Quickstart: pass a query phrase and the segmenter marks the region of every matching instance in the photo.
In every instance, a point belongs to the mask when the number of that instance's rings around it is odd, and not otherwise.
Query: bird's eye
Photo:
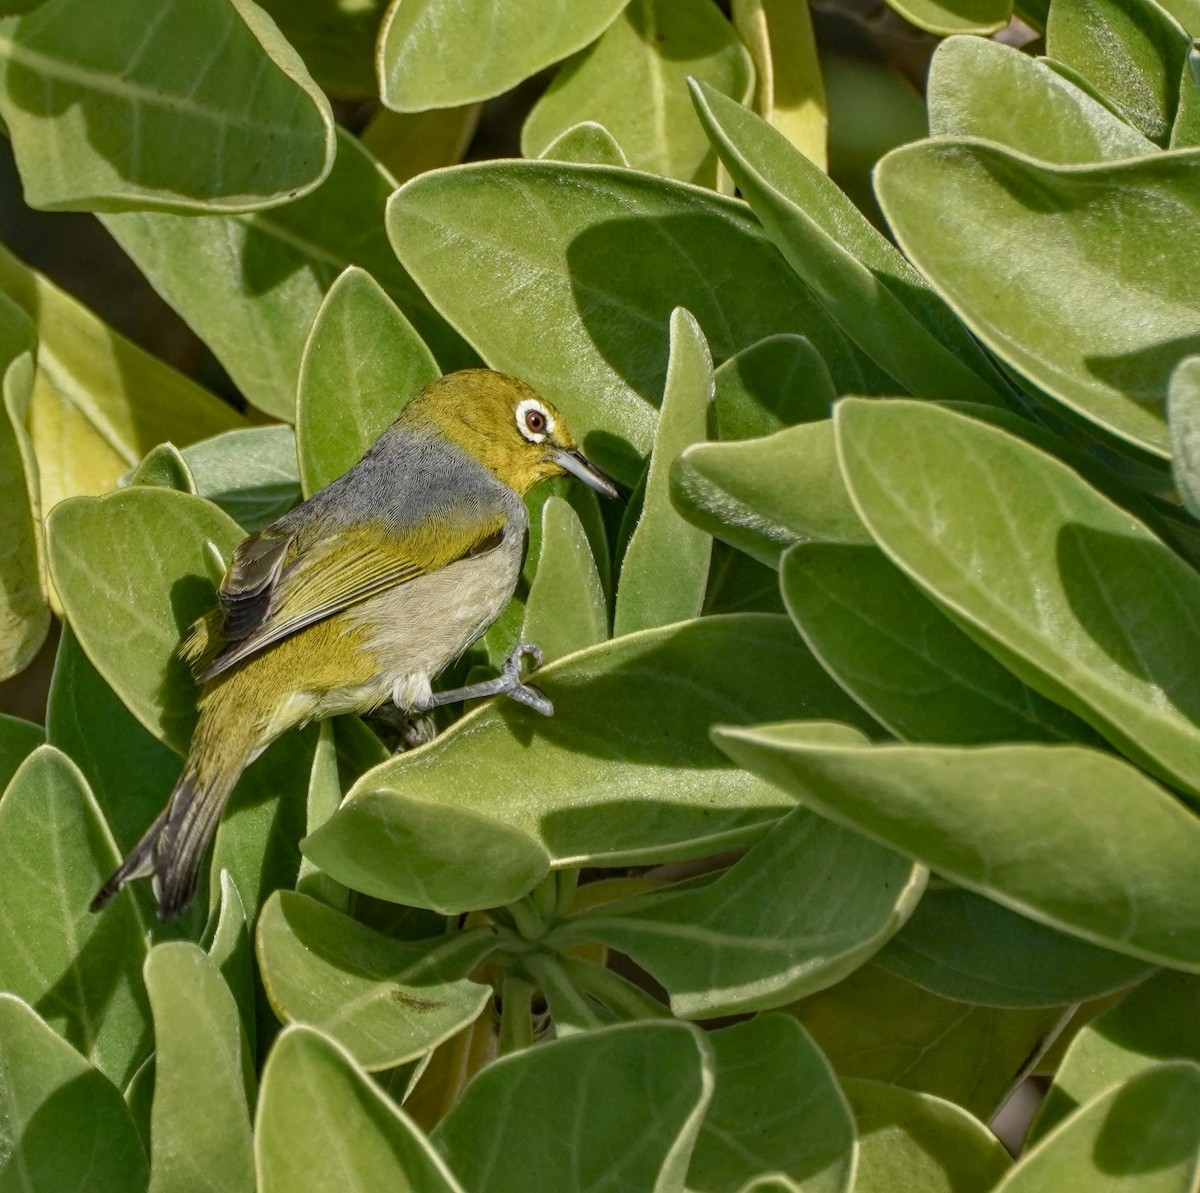
[[[546,427],[546,416],[542,411],[535,409],[530,409],[525,412],[525,426],[532,434],[539,434],[545,431]]]

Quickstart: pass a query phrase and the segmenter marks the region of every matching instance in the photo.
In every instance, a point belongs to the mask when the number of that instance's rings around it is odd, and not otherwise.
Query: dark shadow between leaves
[[[1185,595],[1194,584],[1194,574],[1174,553],[1157,541],[1114,533],[1071,522],[1060,529],[1056,547],[1059,574],[1067,600],[1080,625],[1108,657],[1134,679],[1156,685],[1179,713],[1200,725],[1200,683],[1196,682],[1194,659],[1179,655],[1171,638],[1162,638],[1163,619],[1174,612],[1182,623],[1195,616]]]
[[[1093,376],[1131,400],[1152,408],[1165,417],[1165,401],[1171,374],[1183,359],[1200,351],[1200,333],[1180,336],[1132,351],[1113,355],[1092,355],[1084,358],[1084,365]]]

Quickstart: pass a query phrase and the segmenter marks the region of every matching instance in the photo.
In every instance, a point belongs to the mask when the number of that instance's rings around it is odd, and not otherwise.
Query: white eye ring
[[[533,443],[541,443],[554,433],[555,426],[553,417],[540,400],[528,398],[521,401],[516,408],[515,419],[519,431],[526,440]]]

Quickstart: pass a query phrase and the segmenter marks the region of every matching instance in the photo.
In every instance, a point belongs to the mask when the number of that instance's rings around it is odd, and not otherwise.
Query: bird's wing
[[[269,527],[244,541],[238,548],[218,591],[223,618],[222,636],[227,644],[198,677],[202,682],[212,678],[250,656],[304,628],[379,593],[465,558],[493,549],[501,542],[508,518],[499,511],[482,523],[477,519],[439,519],[435,525],[408,532],[375,524],[326,536],[305,544],[302,531],[288,534],[283,528]]]

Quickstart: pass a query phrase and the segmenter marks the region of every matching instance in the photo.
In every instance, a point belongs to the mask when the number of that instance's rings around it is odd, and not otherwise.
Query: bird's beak
[[[550,454],[550,460],[603,496],[619,501],[623,500],[614,483],[600,471],[578,450],[568,451],[561,449],[554,449]]]

